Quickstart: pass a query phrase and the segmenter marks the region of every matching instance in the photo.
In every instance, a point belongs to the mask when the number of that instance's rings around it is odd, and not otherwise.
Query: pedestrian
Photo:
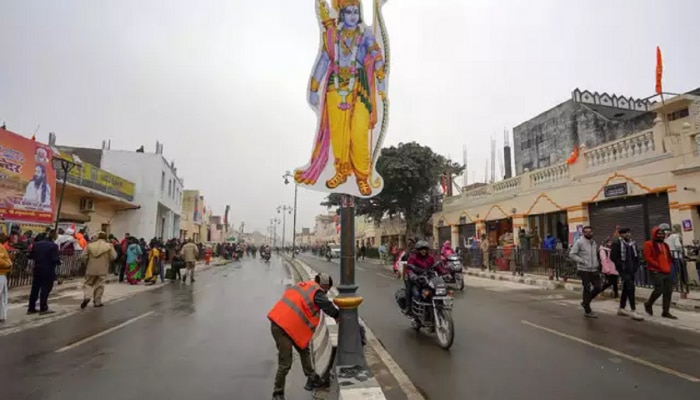
[[[366,250],[367,250],[366,246],[364,242],[362,242],[360,246],[360,249],[358,259],[361,257],[362,261],[364,261],[366,256]]]
[[[618,229],[619,239],[613,242],[610,252],[610,258],[613,263],[621,281],[622,289],[620,299],[620,306],[617,315],[622,316],[630,316],[637,321],[642,321],[643,317],[636,312],[635,283],[635,276],[640,266],[640,258],[636,243],[631,238],[631,229],[622,227]],[[626,311],[627,303],[629,303],[631,314]]]
[[[658,227],[652,230],[651,239],[645,242],[643,248],[644,257],[647,263],[647,269],[654,285],[654,289],[648,300],[644,305],[646,313],[653,316],[653,310],[652,306],[659,297],[663,296],[662,303],[662,317],[675,320],[677,317],[670,313],[670,309],[673,287],[673,283],[671,277],[671,272],[673,261],[669,246],[664,242],[665,236],[665,232]]]
[[[154,242],[152,240],[150,248],[148,252],[148,267],[147,265],[144,281],[147,285],[154,285],[157,281],[159,271],[158,270],[160,256],[160,252]]]
[[[326,294],[333,284],[332,278],[325,273],[317,274],[313,281],[300,282],[286,290],[281,298],[267,315],[271,325],[271,332],[278,351],[278,367],[274,383],[273,400],[284,400],[284,394],[286,377],[291,369],[293,361],[293,347],[298,352],[304,373],[307,379],[304,389],[310,391],[323,385],[321,378],[315,373],[309,345],[315,330],[320,321],[320,311],[337,320],[339,311],[328,298]]]
[[[0,323],[5,322],[7,318],[8,306],[7,308],[8,296],[8,290],[7,275],[12,271],[13,263],[8,251],[4,246],[8,242],[9,238],[6,234],[0,232]]]
[[[120,243],[120,250],[121,257],[119,261],[119,282],[123,282],[125,278],[125,273],[128,265],[127,260],[127,249],[130,243],[130,234],[126,233],[124,237]]]
[[[194,274],[195,270],[196,262],[198,258],[198,250],[196,246],[191,239],[188,239],[185,245],[183,245],[180,251],[182,256],[185,263],[185,271],[182,278],[182,282],[186,282],[188,274],[189,272],[190,279],[190,283],[195,283]]]
[[[48,304],[48,298],[56,278],[56,269],[61,263],[59,256],[59,248],[54,242],[57,237],[56,230],[51,230],[48,235],[44,233],[37,235],[36,240],[33,244],[29,253],[29,259],[34,260],[33,278],[29,301],[27,314],[34,314],[37,312],[36,307],[37,298],[40,304],[39,314],[51,314],[55,312],[49,309]]]
[[[126,264],[127,262],[127,276],[126,278],[128,283],[134,285],[139,283],[141,278],[140,271],[140,259],[143,254],[140,246],[138,240],[134,237],[129,237],[129,244],[126,251],[127,255]]]
[[[82,252],[80,259],[86,265],[86,269],[84,285],[84,297],[80,307],[84,310],[92,299],[95,307],[98,308],[103,306],[102,299],[106,277],[109,273],[110,265],[118,256],[112,244],[108,242],[106,233],[102,232],[98,232],[97,239],[88,245],[86,249]]]
[[[490,266],[489,247],[490,244],[486,234],[482,232],[481,236],[481,240],[479,244],[479,248],[481,252],[482,264],[482,270],[486,270],[486,269],[490,270]]]
[[[599,269],[599,263],[596,243],[593,239],[593,229],[589,226],[583,227],[583,236],[576,241],[570,250],[570,258],[577,264],[577,271],[582,281],[583,288],[582,301],[581,305],[584,310],[584,315],[589,318],[597,318],[597,314],[593,312],[590,306],[591,302],[601,291],[601,281]]]
[[[619,298],[618,289],[618,273],[615,264],[611,259],[610,255],[613,242],[612,238],[607,238],[600,247],[599,252],[599,256],[601,264],[601,270],[605,277],[605,285],[602,290],[603,291],[609,287],[612,287],[613,291],[613,298]]]

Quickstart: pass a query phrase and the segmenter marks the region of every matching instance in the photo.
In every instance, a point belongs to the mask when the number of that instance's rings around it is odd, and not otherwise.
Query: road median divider
[[[360,379],[343,377],[343,371],[345,367],[336,365],[335,360],[338,342],[338,325],[334,319],[322,314],[320,323],[312,338],[311,350],[316,373],[324,379],[330,385],[330,392],[329,399],[347,400],[362,399],[382,400],[386,399],[379,383],[374,376],[364,376]],[[284,259],[302,280],[313,280],[318,273],[301,260],[283,255]],[[329,299],[333,299],[339,293],[333,287],[328,294]]]

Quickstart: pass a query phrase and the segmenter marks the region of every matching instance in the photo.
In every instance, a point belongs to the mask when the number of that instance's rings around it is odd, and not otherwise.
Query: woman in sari
[[[159,270],[160,251],[157,246],[157,245],[152,242],[150,251],[148,253],[148,265],[146,269],[144,281],[147,285],[152,285],[156,283]]]
[[[134,285],[139,283],[141,279],[140,266],[140,256],[142,255],[142,251],[137,239],[132,236],[129,240],[129,245],[127,248],[127,283]]]

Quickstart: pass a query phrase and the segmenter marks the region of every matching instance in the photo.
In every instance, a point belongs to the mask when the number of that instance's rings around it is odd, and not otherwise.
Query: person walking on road
[[[601,264],[601,270],[605,277],[605,284],[602,290],[603,291],[609,287],[612,287],[613,291],[613,297],[618,299],[618,284],[619,276],[615,264],[611,259],[611,247],[614,241],[610,238],[607,238],[599,249],[599,256]]]
[[[3,233],[0,233],[0,323],[5,322],[7,318],[8,306],[7,308],[8,296],[8,289],[7,276],[12,270],[13,263],[5,246],[9,239],[9,237]]]
[[[103,232],[99,232],[96,240],[88,245],[86,249],[81,255],[81,260],[86,266],[86,270],[84,286],[84,298],[81,304],[81,309],[86,308],[92,298],[95,307],[103,307],[102,298],[106,277],[109,273],[110,265],[117,257],[117,253],[112,244],[107,241],[107,235]]]
[[[620,306],[617,315],[622,316],[630,316],[637,321],[642,321],[643,317],[636,312],[635,283],[635,276],[640,266],[640,260],[636,243],[631,238],[631,232],[629,228],[622,227],[617,230],[621,237],[612,244],[610,252],[610,258],[613,263],[621,281],[622,289],[620,299]],[[625,310],[628,302],[630,307],[630,314]]]
[[[180,251],[182,256],[185,263],[185,271],[182,278],[183,282],[186,282],[188,274],[189,272],[190,279],[190,283],[195,283],[194,275],[196,263],[199,255],[199,251],[197,247],[193,242],[192,239],[188,239],[185,245],[183,245]]]
[[[338,319],[339,311],[328,298],[326,294],[333,284],[332,278],[325,273],[317,274],[313,281],[300,282],[286,290],[281,298],[271,310],[267,316],[271,323],[271,332],[278,350],[278,367],[274,383],[272,400],[285,400],[284,394],[286,377],[291,369],[293,360],[293,348],[296,348],[299,355],[304,373],[307,379],[304,389],[310,391],[323,385],[321,378],[314,371],[309,344],[316,328],[320,321],[320,310],[334,319]]]
[[[127,256],[126,258],[127,268],[127,282],[132,285],[135,285],[139,283],[141,278],[140,271],[140,258],[143,254],[140,246],[138,240],[134,237],[129,237],[129,244],[126,252]]]
[[[119,272],[119,282],[123,282],[125,278],[126,271],[128,267],[127,258],[127,250],[130,243],[130,234],[126,233],[124,237],[120,243],[120,249]]]
[[[659,297],[663,296],[662,305],[662,317],[670,319],[679,319],[670,313],[670,309],[673,287],[673,283],[671,277],[671,271],[673,264],[670,248],[665,242],[665,232],[657,226],[652,231],[651,239],[645,242],[643,248],[644,257],[647,263],[647,269],[654,285],[654,289],[648,300],[644,305],[646,313],[653,316],[653,311],[652,306]]]
[[[602,291],[599,267],[599,263],[596,243],[593,239],[593,229],[589,226],[583,227],[583,236],[576,241],[570,250],[570,258],[576,263],[578,273],[582,280],[583,290],[582,301],[581,305],[584,309],[584,315],[589,318],[597,318],[597,314],[593,312],[590,306],[591,302]]]
[[[33,278],[29,301],[27,314],[34,314],[37,312],[36,307],[37,298],[40,304],[39,314],[50,314],[55,312],[48,308],[48,298],[56,279],[56,267],[61,264],[59,256],[59,247],[53,242],[57,238],[57,234],[55,230],[51,230],[47,236],[45,233],[40,233],[33,244],[29,254],[29,259],[34,260]]]

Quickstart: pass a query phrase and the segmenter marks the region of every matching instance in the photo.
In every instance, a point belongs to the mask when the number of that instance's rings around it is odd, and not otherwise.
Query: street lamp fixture
[[[291,206],[285,205],[281,205],[277,207],[277,212],[282,215],[282,230],[283,228],[282,237],[282,247],[284,250],[285,246],[285,242],[286,220],[286,216],[287,214],[291,214],[293,209]]]
[[[294,190],[294,200],[293,213],[294,211],[293,220],[293,229],[292,250],[292,258],[294,258],[296,254],[296,232],[297,210],[297,198],[298,186],[295,181],[294,185],[295,189]],[[287,185],[290,183],[290,178],[294,178],[290,171],[286,171],[283,176],[284,180],[284,184]]]
[[[82,161],[76,156],[72,154],[71,159],[61,156],[60,152],[54,149],[54,155],[52,158],[52,165],[57,174],[60,174],[61,182],[62,182],[57,209],[54,229],[58,231],[59,220],[62,207],[67,179],[68,175],[72,169],[76,167],[81,168],[82,166]]]

